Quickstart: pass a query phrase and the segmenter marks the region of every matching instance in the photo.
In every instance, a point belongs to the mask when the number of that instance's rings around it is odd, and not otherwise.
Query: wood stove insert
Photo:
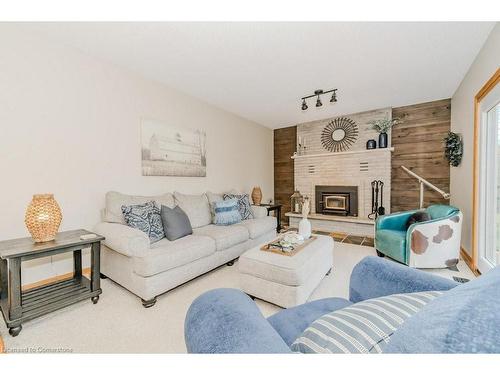
[[[316,213],[332,215],[351,216],[358,217],[358,186],[335,186],[321,185],[319,186],[315,186],[315,191]]]

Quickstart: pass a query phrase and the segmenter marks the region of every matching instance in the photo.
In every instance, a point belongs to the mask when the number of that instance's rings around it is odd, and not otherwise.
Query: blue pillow
[[[238,203],[238,199],[229,199],[213,203],[214,211],[214,225],[229,225],[241,222],[242,218],[239,210]]]
[[[146,233],[149,237],[152,244],[164,238],[165,236],[160,211],[153,200],[144,204],[126,206],[122,206],[121,209],[124,216],[124,219],[127,225],[133,228],[138,229]]]

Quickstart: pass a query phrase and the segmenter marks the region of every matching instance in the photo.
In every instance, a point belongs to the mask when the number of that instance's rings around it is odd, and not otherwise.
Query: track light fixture
[[[334,89],[331,97],[330,102],[333,103],[337,102],[337,98],[336,91],[337,91],[335,88],[335,91]]]
[[[306,99],[314,97],[317,97],[316,103],[315,107],[320,107],[323,105],[320,96],[327,93],[332,93],[331,100],[330,98],[330,103],[336,103],[337,101],[337,97],[336,93],[337,89],[333,89],[325,91],[320,89],[316,90],[315,90],[314,94],[306,96],[301,98],[302,100],[302,104],[301,109],[304,111],[308,109],[308,105],[307,104]]]

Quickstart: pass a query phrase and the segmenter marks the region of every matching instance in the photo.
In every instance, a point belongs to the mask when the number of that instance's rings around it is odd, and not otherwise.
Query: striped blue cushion
[[[381,353],[389,341],[392,334],[410,317],[416,313],[425,305],[443,293],[438,291],[420,292],[394,295],[366,300],[335,311],[325,315],[313,322],[291,346],[292,351],[306,353]]]
[[[238,205],[238,199],[227,199],[227,200],[215,202],[213,203],[214,213],[214,224],[219,225],[229,225],[241,222],[242,220]]]

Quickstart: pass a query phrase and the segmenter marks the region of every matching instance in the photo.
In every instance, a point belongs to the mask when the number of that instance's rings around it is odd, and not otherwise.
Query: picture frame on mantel
[[[143,119],[141,122],[141,150],[142,172],[142,176],[170,176],[193,177],[206,177],[206,134],[204,130],[198,129],[179,128],[156,120]]]

